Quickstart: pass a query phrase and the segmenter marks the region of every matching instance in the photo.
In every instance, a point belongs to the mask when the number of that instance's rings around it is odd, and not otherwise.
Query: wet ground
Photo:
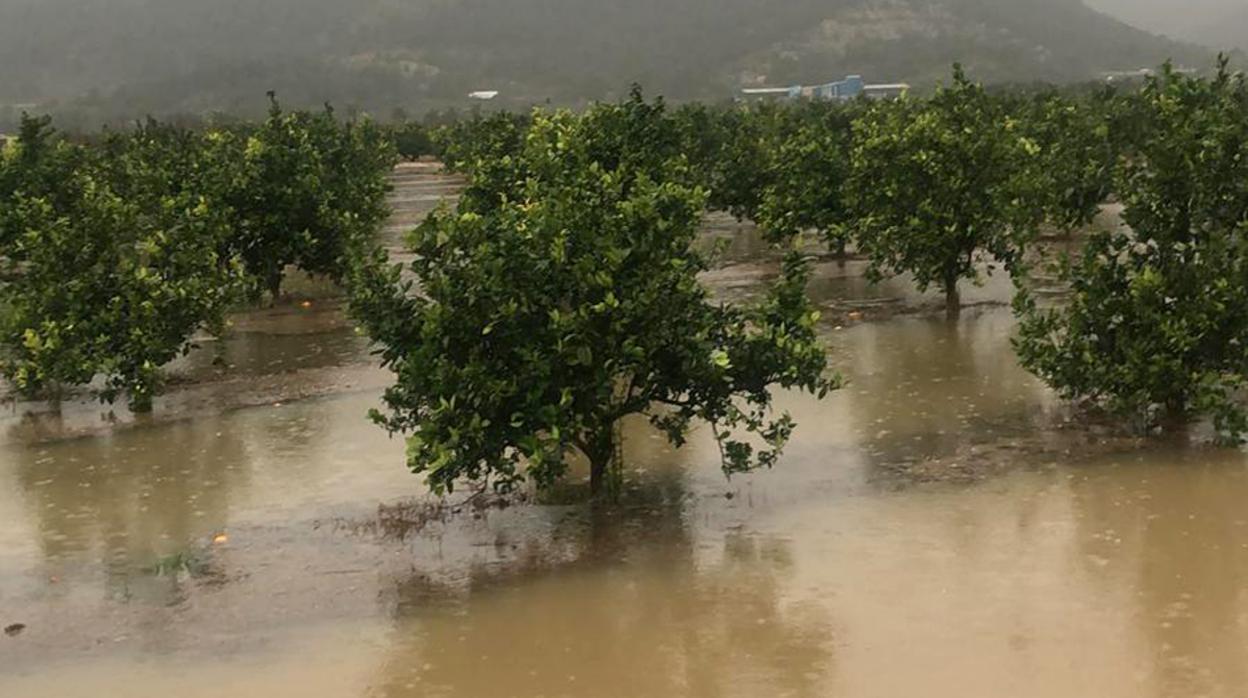
[[[966,293],[971,306],[957,322],[929,312],[942,299],[914,294],[904,283],[865,285],[859,262],[824,261],[812,291],[829,312],[823,333],[849,385],[822,403],[797,395],[780,396],[800,425],[786,457],[776,470],[726,481],[706,433],[676,452],[639,422],[626,428],[629,492],[616,510],[526,502],[506,507],[458,495],[438,509],[401,465],[403,448],[364,418],[388,380],[332,300],[295,303],[235,318],[235,333],[175,366],[176,383],[150,418],[71,401],[58,416],[34,402],[11,405],[0,416],[0,628],[0,696],[360,697],[619,696],[1248,696],[1248,459],[1241,453],[1177,441],[1139,443],[1078,419],[1015,363],[1008,343],[1013,324],[998,280]],[[742,240],[743,252],[707,280],[724,294],[746,293],[773,268]],[[436,174],[408,169],[396,197],[413,202],[395,232],[455,186]],[[736,225],[716,218],[715,232]]]

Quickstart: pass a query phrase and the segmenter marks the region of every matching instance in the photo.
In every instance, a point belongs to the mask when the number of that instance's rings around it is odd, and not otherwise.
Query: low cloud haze
[[[1248,0],[1187,0],[1183,2],[1172,0],[1086,0],[1090,6],[1143,29],[1180,39],[1198,42],[1217,49],[1243,48],[1248,46]]]
[[[947,75],[952,62],[961,60],[976,77],[991,82],[1074,82],[1098,80],[1103,72],[1155,65],[1168,58],[1190,65],[1209,65],[1213,52],[1157,36],[1158,28],[1182,14],[1189,20],[1222,17],[1245,4],[1228,0],[1194,0],[1183,5],[1155,0],[1090,0],[1099,9],[1149,30],[1145,32],[1085,6],[1081,0],[559,0],[11,0],[0,0],[0,113],[31,102],[98,122],[151,113],[253,112],[264,108],[263,92],[275,88],[286,102],[303,105],[330,101],[341,107],[384,112],[467,105],[470,91],[499,90],[501,104],[568,103],[618,96],[634,81],[674,99],[728,99],[743,87],[812,83],[860,73],[872,80],[929,85]],[[1193,28],[1174,32],[1190,40]]]

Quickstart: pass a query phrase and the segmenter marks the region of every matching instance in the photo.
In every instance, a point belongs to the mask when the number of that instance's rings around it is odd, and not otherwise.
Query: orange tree
[[[1014,111],[1028,137],[1040,148],[1036,175],[1041,178],[1046,220],[1060,231],[1070,231],[1091,222],[1110,193],[1113,169],[1119,154],[1119,147],[1112,135],[1114,93],[1103,91],[1084,97],[1073,98],[1054,93],[1046,93],[1021,103]]]
[[[284,112],[274,99],[267,119],[254,128],[216,134],[213,145],[227,150],[226,158],[234,162],[233,175],[219,195],[236,220],[231,245],[260,289],[278,295],[286,268],[292,265],[307,273],[325,275],[337,281],[342,280],[351,248],[368,243],[389,215],[384,196],[388,192],[387,176],[397,157],[392,142],[380,128],[369,122],[339,122],[329,107],[320,112]]]
[[[275,293],[287,264],[343,280],[350,257],[368,246],[385,215],[386,175],[394,159],[391,144],[372,124],[338,123],[330,112],[283,114],[275,104],[267,122],[256,128],[196,133],[148,121],[130,132],[107,134],[95,146],[76,146],[54,136],[46,119],[25,119],[18,142],[0,158],[0,371],[24,393],[33,394],[103,378],[102,397],[110,401],[125,393],[136,410],[150,409],[165,364],[190,348],[198,331],[220,329],[225,311],[240,297],[240,290],[266,287]]]
[[[1023,317],[1016,347],[1023,364],[1069,398],[1111,411],[1146,429],[1211,415],[1221,436],[1237,442],[1248,429],[1248,422],[1239,399],[1248,370],[1248,243],[1248,85],[1241,74],[1231,74],[1224,62],[1215,78],[1186,77],[1168,70],[1148,83],[1132,110],[1139,120],[1131,157],[1119,160],[1115,179],[1128,227],[1094,233],[1080,256],[1063,270],[1073,290],[1068,305],[1044,309],[1025,292],[1016,303]]]
[[[231,230],[229,212],[198,190],[207,179],[180,179],[169,167],[200,151],[200,137],[148,124],[130,136],[114,136],[96,153],[55,140],[45,129],[28,123],[14,155],[4,158],[5,177],[26,183],[11,191],[3,203],[8,239],[1,259],[7,280],[0,288],[0,370],[21,392],[31,395],[103,377],[102,397],[110,402],[124,392],[135,410],[149,410],[160,383],[160,367],[191,348],[193,336],[201,329],[219,327],[242,276],[225,243]],[[41,188],[38,183],[51,171],[56,170],[55,186]],[[39,163],[28,157],[41,151]],[[9,168],[26,169],[14,175]]]
[[[767,235],[777,238],[789,238],[808,230],[814,231],[843,256],[850,234],[850,217],[845,194],[850,165],[852,121],[859,108],[857,104],[821,103],[817,102],[794,109],[787,121],[788,125],[771,158],[770,175],[761,192],[761,202],[757,210],[757,221]]]
[[[794,425],[787,415],[771,415],[771,385],[825,392],[835,384],[825,376],[825,355],[815,333],[816,318],[804,295],[805,264],[791,256],[782,279],[763,301],[745,308],[714,302],[697,277],[708,264],[693,248],[706,193],[689,185],[683,157],[665,160],[650,153],[621,152],[658,112],[629,103],[597,106],[583,117],[538,112],[522,148],[512,160],[514,186],[498,193],[495,206],[441,210],[411,235],[413,286],[400,282],[400,270],[367,265],[353,285],[355,311],[370,331],[398,382],[385,393],[386,410],[373,416],[390,431],[408,433],[408,465],[441,492],[461,481],[481,481],[505,491],[528,479],[543,488],[565,476],[569,453],[580,451],[590,461],[592,492],[603,495],[619,470],[617,424],[628,415],[644,414],[677,445],[695,420],[709,423],[722,445],[724,471],[731,473],[774,464]],[[757,435],[757,442],[733,438],[741,430]]]
[[[1044,181],[1037,173],[1039,147],[993,97],[956,67],[953,82],[928,99],[907,99],[878,103],[856,120],[846,195],[854,217],[858,247],[869,258],[871,275],[877,278],[885,273],[910,273],[921,291],[935,284],[945,292],[947,312],[954,315],[960,307],[959,281],[980,279],[980,264],[1004,263],[1008,267],[1019,261],[1023,245],[1033,236],[1045,208]]]

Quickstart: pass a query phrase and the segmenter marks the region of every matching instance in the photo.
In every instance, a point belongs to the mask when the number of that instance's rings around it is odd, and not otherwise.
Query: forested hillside
[[[1206,52],[1140,31],[1087,8],[1080,0],[633,0],[363,0],[29,0],[0,0],[0,104],[59,101],[60,107],[102,118],[154,113],[261,110],[264,90],[275,89],[291,104],[332,103],[375,110],[418,109],[457,103],[472,89],[500,89],[511,106],[548,100],[563,103],[619,95],[634,81],[674,98],[725,99],[743,85],[811,83],[859,72],[875,80],[929,83],[948,72],[949,63],[962,60],[975,75],[990,81],[1074,81],[1092,78],[1100,71],[1154,65],[1168,58],[1199,66],[1209,62]]]

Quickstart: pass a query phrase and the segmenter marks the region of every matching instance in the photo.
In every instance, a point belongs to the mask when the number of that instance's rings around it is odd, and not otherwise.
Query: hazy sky
[[[1084,0],[1089,6],[1128,21],[1141,28],[1160,33],[1170,32],[1184,34],[1209,28],[1224,18],[1248,11],[1248,0]],[[1248,36],[1243,36],[1243,42],[1248,44]]]
[[[1167,59],[1195,67],[1211,63],[1206,51],[1128,28],[1111,16],[1150,31],[1219,48],[1248,48],[1248,0],[0,0],[0,106],[53,104],[63,114],[73,108],[99,121],[128,119],[147,114],[263,111],[266,91],[275,90],[288,105],[314,106],[326,101],[378,111],[464,105],[468,91],[498,88],[519,107],[547,100],[573,104],[617,94],[634,81],[671,98],[722,99],[743,85],[813,83],[859,72],[878,80],[930,84],[947,76],[950,64],[961,61],[983,81],[1079,81],[1097,78],[1102,71],[1154,66]]]

